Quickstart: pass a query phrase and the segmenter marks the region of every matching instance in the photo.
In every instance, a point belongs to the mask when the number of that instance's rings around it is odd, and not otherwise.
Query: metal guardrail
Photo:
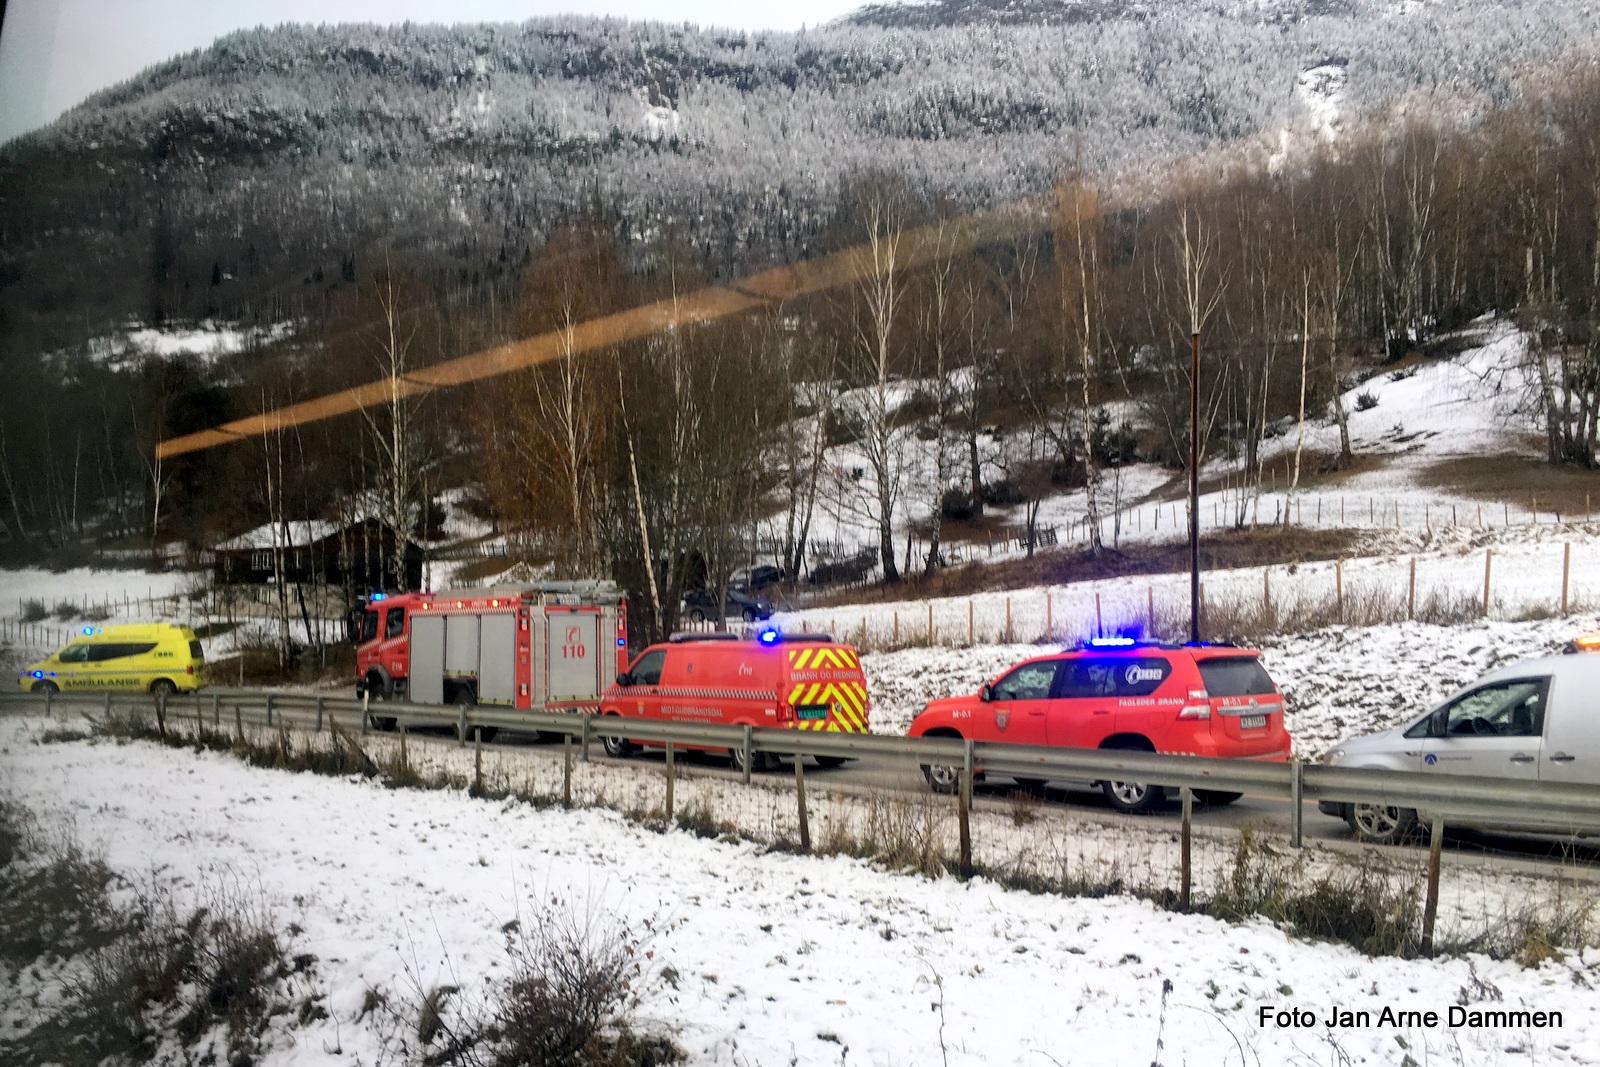
[[[167,708],[176,722],[195,709],[220,721],[221,712],[270,725],[287,714],[298,719],[315,714],[317,727],[325,716],[395,718],[405,725],[455,729],[460,740],[471,739],[474,727],[568,735],[586,745],[592,740],[618,736],[631,741],[800,757],[848,758],[881,757],[1031,779],[1139,781],[1175,788],[1253,793],[1291,802],[1292,838],[1299,844],[1301,805],[1295,801],[1322,800],[1417,809],[1425,822],[1438,817],[1453,823],[1525,823],[1563,833],[1600,833],[1600,790],[1581,785],[1328,766],[1170,755],[1121,750],[1088,750],[934,738],[817,732],[783,728],[730,726],[567,713],[527,712],[491,706],[422,705],[292,693],[204,693],[171,697]],[[58,694],[49,697],[54,706],[86,710],[111,707],[112,694]],[[45,698],[35,694],[0,694],[0,709],[46,704]],[[116,706],[155,707],[152,697],[123,693],[115,695]]]
[[[739,752],[744,780],[749,783],[754,753],[831,758],[881,756],[958,769],[959,874],[973,875],[971,817],[973,772],[988,771],[1022,778],[1144,782],[1182,789],[1179,907],[1185,910],[1192,904],[1191,811],[1194,791],[1252,792],[1290,801],[1291,845],[1301,846],[1304,801],[1312,799],[1413,808],[1432,826],[1419,947],[1425,955],[1432,952],[1439,897],[1444,823],[1514,821],[1569,834],[1600,831],[1600,789],[1575,785],[1242,760],[1017,745],[944,738],[914,738],[648,720],[576,713],[534,713],[480,706],[430,706],[289,693],[225,693],[218,691],[156,701],[147,694],[58,695],[0,694],[0,711],[73,709],[110,713],[115,707],[149,709],[157,715],[158,729],[181,726],[191,712],[202,724],[209,713],[214,727],[222,727],[224,705],[231,725],[263,721],[270,727],[315,714],[314,729],[332,728],[337,717],[357,718],[364,734],[372,718],[395,718],[399,724],[453,728],[461,744],[479,727],[564,735],[563,803],[571,804],[573,738],[579,739],[586,759],[592,738],[617,737],[666,745],[665,810],[669,824],[673,816],[674,750],[677,744]],[[793,760],[800,850],[811,850],[803,759]]]

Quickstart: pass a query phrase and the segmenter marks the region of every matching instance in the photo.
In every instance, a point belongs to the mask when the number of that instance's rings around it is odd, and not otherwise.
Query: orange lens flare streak
[[[958,255],[1040,226],[1037,212],[1015,207],[900,232],[889,239],[896,245],[892,264],[862,244],[822,258],[759,272],[729,285],[706,287],[686,295],[587,320],[567,330],[549,332],[413,370],[394,384],[387,378],[160,442],[155,449],[158,460],[195,452],[350,413],[413,396],[489,378],[654,335],[681,326],[718,320],[791,298],[832,289],[884,273],[903,271],[925,265],[940,256]]]

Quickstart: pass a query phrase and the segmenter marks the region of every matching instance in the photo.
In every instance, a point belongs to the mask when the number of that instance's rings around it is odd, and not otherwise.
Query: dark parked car
[[[733,571],[729,581],[729,587],[745,591],[759,592],[764,589],[781,584],[786,580],[786,574],[782,569],[773,565],[756,565]]]
[[[765,620],[774,614],[774,606],[760,595],[731,588],[727,590],[726,605],[726,617],[742,618],[750,622]],[[683,612],[690,621],[700,622],[719,618],[716,593],[713,589],[702,588],[688,591],[684,596]]]

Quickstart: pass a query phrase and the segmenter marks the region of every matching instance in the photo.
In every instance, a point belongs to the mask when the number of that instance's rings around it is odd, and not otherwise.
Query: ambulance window
[[[373,610],[367,610],[362,613],[362,627],[359,641],[363,643],[376,639],[378,627],[378,619],[377,612]]]
[[[655,650],[643,654],[631,669],[630,674],[635,685],[658,685],[665,658],[665,650]]]
[[[199,640],[192,640],[188,642],[191,658],[195,660],[204,660],[203,650]]]
[[[391,608],[385,616],[385,639],[395,638],[401,635],[404,628],[405,612],[404,608]]]
[[[1049,698],[1057,667],[1055,660],[1040,663],[1026,664],[1014,670],[993,686],[993,700],[1041,700]]]
[[[76,643],[68,646],[59,652],[58,661],[64,663],[82,663],[88,661],[90,645],[82,643]]]
[[[131,657],[146,654],[155,648],[155,642],[146,643],[104,643],[88,646],[90,651],[89,658],[90,662],[98,662]]]

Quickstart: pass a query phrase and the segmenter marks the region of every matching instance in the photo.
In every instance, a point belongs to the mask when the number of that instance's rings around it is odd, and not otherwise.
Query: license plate
[[[826,706],[820,707],[798,707],[797,712],[798,718],[802,720],[822,720],[827,718],[828,710]]]
[[[1265,728],[1267,720],[1267,716],[1263,715],[1252,715],[1248,716],[1241,716],[1239,722],[1241,730],[1246,730],[1261,729]]]

